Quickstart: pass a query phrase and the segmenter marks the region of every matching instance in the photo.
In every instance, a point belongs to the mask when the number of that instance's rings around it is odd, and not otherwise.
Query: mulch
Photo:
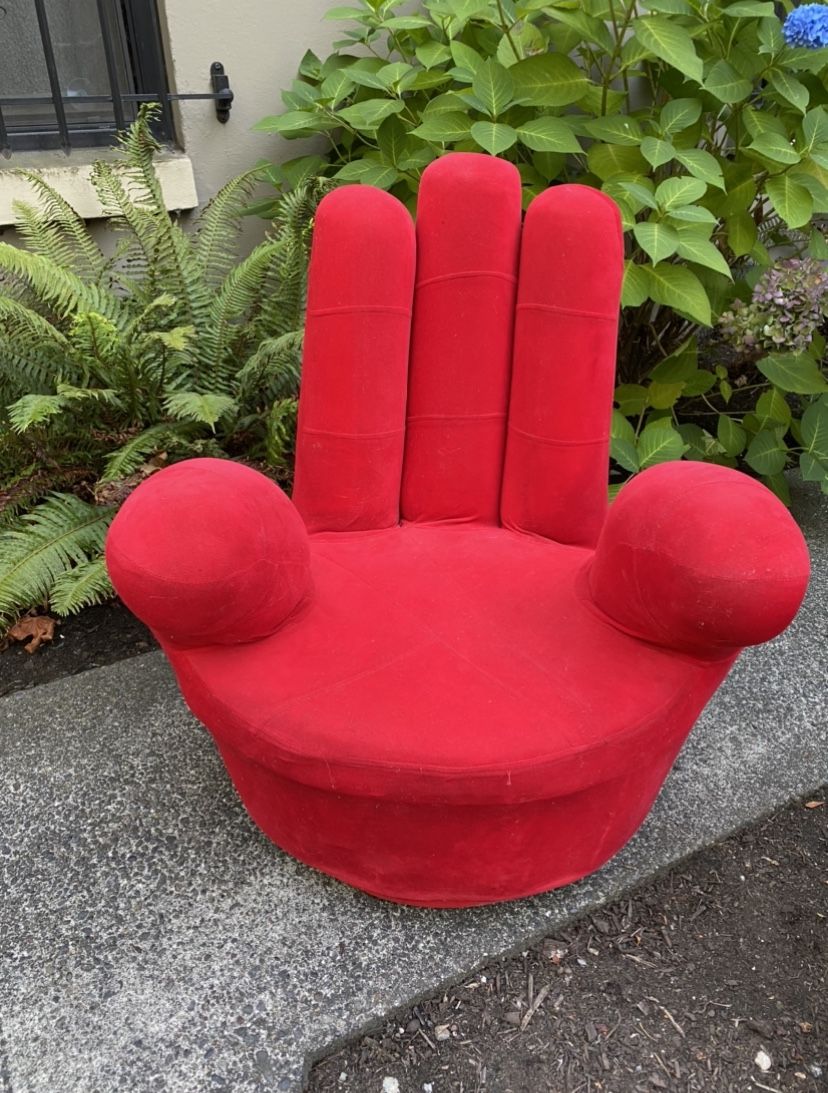
[[[454,988],[422,1002],[318,1062],[311,1074],[309,1093],[657,1093],[824,1092],[828,1087],[828,809],[824,790],[679,865],[663,877],[514,957],[498,960]]]

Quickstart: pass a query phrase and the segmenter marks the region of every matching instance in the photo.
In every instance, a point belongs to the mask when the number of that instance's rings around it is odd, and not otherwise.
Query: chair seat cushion
[[[568,794],[616,777],[678,744],[733,661],[702,661],[641,642],[612,626],[588,600],[584,577],[592,552],[501,528],[464,524],[426,526],[413,524],[375,532],[320,534],[311,537],[313,592],[305,604],[273,635],[251,644],[169,650],[186,699],[219,740],[283,776],[327,790],[363,796],[435,803],[515,802]]]

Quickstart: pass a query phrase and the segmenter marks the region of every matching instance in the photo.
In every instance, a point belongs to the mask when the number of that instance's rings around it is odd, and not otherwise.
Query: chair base
[[[222,740],[218,746],[233,782],[252,819],[273,842],[298,860],[376,897],[397,903],[438,908],[464,907],[517,899],[567,885],[597,870],[624,846],[643,822],[675,758],[677,748],[651,756],[631,773],[562,797],[506,804],[440,805],[409,800],[352,796],[305,785],[252,761]]]

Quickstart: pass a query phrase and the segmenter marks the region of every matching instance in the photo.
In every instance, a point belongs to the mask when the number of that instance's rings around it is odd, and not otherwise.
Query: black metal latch
[[[234,94],[229,85],[229,77],[225,72],[223,64],[215,60],[210,67],[210,77],[213,90],[211,93],[169,94],[168,99],[174,101],[208,99],[214,100],[217,120],[222,124],[228,121],[233,100]]]

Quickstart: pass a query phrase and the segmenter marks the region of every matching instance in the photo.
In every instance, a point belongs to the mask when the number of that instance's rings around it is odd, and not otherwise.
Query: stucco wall
[[[250,130],[261,117],[284,110],[279,93],[295,76],[301,57],[308,48],[324,55],[341,32],[343,25],[322,19],[334,0],[189,0],[160,0],[160,14],[167,33],[168,68],[174,91],[209,91],[209,66],[215,59],[223,63],[235,96],[229,121],[223,125],[217,121],[212,103],[201,101],[182,102],[177,109],[177,129],[184,151],[192,158],[199,201],[205,202],[225,181],[264,158],[285,160],[301,154],[307,142],[287,142],[276,136]]]

